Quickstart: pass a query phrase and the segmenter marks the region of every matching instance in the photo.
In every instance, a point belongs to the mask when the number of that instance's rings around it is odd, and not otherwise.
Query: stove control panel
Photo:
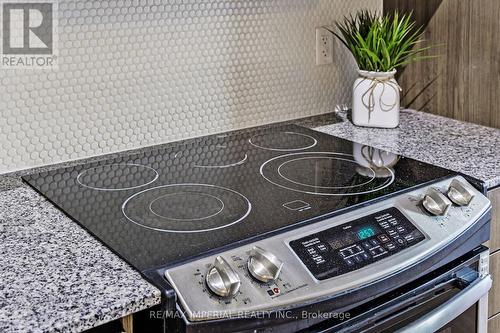
[[[395,206],[381,211],[307,236],[290,242],[290,246],[316,279],[323,280],[355,270],[373,263],[395,254],[424,240],[426,238]]]
[[[191,321],[204,321],[232,316],[253,315],[306,303],[319,301],[337,293],[343,293],[383,279],[419,262],[432,255],[461,235],[485,214],[491,205],[488,199],[469,184],[464,178],[457,176],[442,180],[431,185],[398,195],[346,213],[293,229],[283,233],[197,260],[166,269],[163,273],[176,292],[187,319]]]

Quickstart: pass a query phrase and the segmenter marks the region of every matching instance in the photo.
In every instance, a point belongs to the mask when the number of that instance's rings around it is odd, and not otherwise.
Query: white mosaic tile
[[[0,172],[4,172],[95,155],[228,130],[329,112],[338,104],[349,103],[350,87],[355,75],[353,61],[336,41],[333,65],[315,66],[315,27],[331,23],[344,15],[362,8],[381,9],[381,0],[271,0],[259,1],[129,0],[81,1],[59,0],[58,5],[58,67],[51,70],[0,70],[0,108],[2,115],[0,126]]]

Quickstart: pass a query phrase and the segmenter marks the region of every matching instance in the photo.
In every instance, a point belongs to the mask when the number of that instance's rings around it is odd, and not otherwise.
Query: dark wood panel
[[[489,266],[490,273],[493,279],[493,284],[488,296],[488,317],[491,317],[499,313],[500,313],[500,251],[490,255],[490,268]]]
[[[497,315],[500,311],[500,251],[498,251],[500,248],[500,188],[488,192],[488,197],[491,201],[492,205],[491,234],[490,241],[485,244],[490,248],[491,253],[493,253],[490,257],[490,271],[493,277],[493,286],[489,294],[489,317],[496,315],[495,320],[488,323],[488,326],[493,325],[497,330],[490,332],[496,332],[500,333],[500,315]]]
[[[492,206],[492,211],[491,230],[490,241],[486,244],[490,248],[490,252],[494,252],[500,249],[500,188],[498,188],[488,192],[488,198],[490,199]]]
[[[472,97],[469,102],[469,121],[494,127],[500,128],[500,0],[469,0],[471,4],[470,47],[470,83],[469,85]]]
[[[491,333],[500,333],[500,315],[496,315],[488,320],[488,332]]]
[[[418,24],[426,27],[424,37],[427,44],[439,46],[433,53],[440,54],[438,58],[407,66],[397,77],[404,90],[402,105],[416,109],[465,121],[469,121],[488,126],[500,128],[500,42],[500,0],[384,0],[384,9],[387,13],[396,9],[402,12],[412,12]]]

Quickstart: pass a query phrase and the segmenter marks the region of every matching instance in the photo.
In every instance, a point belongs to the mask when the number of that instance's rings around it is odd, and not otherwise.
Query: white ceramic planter
[[[399,124],[400,98],[400,88],[394,77],[396,70],[389,72],[374,72],[358,70],[359,77],[356,80],[353,86],[352,120],[355,125],[361,126],[387,128],[396,128]]]

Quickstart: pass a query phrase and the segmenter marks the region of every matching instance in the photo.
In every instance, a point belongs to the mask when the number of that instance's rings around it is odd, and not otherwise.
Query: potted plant
[[[423,55],[431,46],[421,47],[420,44],[423,31],[422,27],[416,28],[410,14],[400,15],[396,12],[390,14],[382,15],[365,10],[359,12],[354,16],[347,16],[340,22],[336,22],[336,26],[341,33],[325,28],[332,33],[344,44],[354,57],[358,66],[358,77],[353,86],[352,120],[355,125],[362,126],[389,128],[397,127],[399,123],[400,95],[400,87],[394,77],[398,69],[409,63],[433,57]]]

